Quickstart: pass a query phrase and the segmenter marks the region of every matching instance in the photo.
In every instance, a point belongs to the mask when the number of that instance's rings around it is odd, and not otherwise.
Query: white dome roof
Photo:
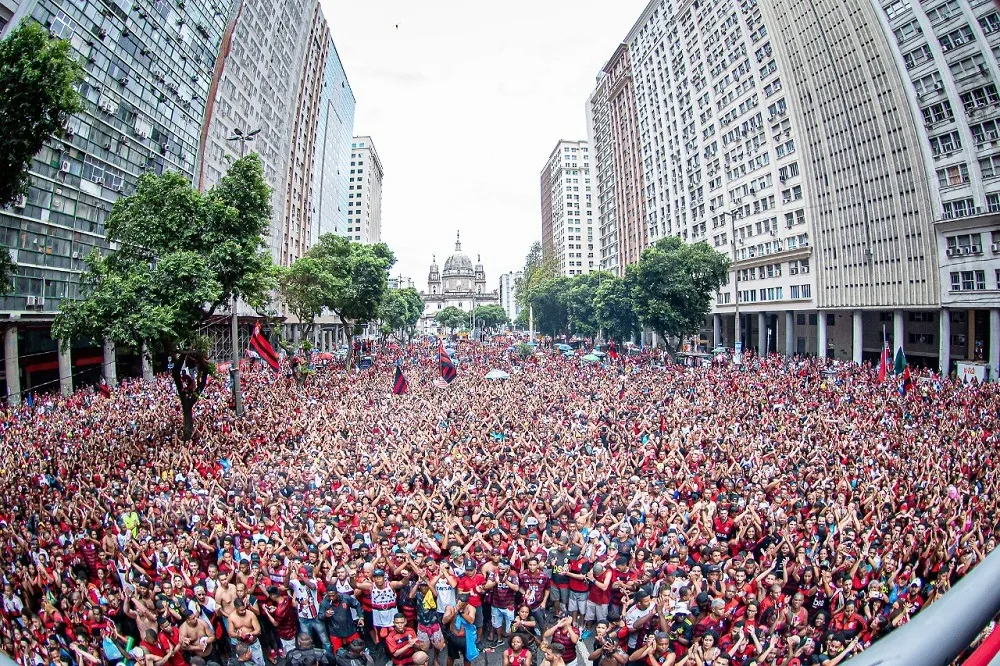
[[[447,274],[473,274],[474,270],[473,264],[470,258],[461,251],[461,245],[459,237],[457,236],[455,247],[455,251],[446,261],[444,265],[444,272]]]

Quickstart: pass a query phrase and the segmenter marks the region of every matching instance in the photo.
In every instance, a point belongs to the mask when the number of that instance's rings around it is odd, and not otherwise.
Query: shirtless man
[[[252,661],[258,666],[265,666],[264,656],[259,640],[261,628],[257,615],[248,611],[246,605],[242,599],[237,598],[233,603],[234,612],[229,616],[228,631],[234,645],[244,644],[249,647],[252,657]]]
[[[234,613],[234,602],[237,597],[236,587],[231,584],[229,575],[224,573],[220,572],[218,576],[218,584],[214,595],[215,601],[223,623],[228,632],[229,628],[229,617]]]
[[[201,617],[186,609],[181,613],[185,616],[179,630],[180,642],[181,647],[188,657],[195,656],[203,658],[208,662],[214,650],[215,635],[208,623]]]

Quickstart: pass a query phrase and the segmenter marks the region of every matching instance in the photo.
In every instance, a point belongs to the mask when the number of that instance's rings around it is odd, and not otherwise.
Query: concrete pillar
[[[852,311],[853,341],[853,361],[857,364],[861,365],[863,357],[863,312],[859,310]]]
[[[976,311],[971,309],[966,311],[967,330],[966,335],[966,353],[965,360],[974,361],[975,359],[975,345],[976,337],[975,333],[976,317]]]
[[[19,361],[18,331],[15,326],[8,326],[4,332],[5,366],[7,389],[7,401],[12,406],[20,405],[21,399],[20,372]]]
[[[784,351],[787,356],[792,356],[795,352],[795,315],[794,311],[785,311],[785,346]]]
[[[734,350],[736,349],[737,343],[742,343],[741,316],[738,312],[734,317]]]
[[[105,339],[103,345],[103,376],[107,385],[111,387],[117,386],[117,366],[115,343],[109,339]]]
[[[713,317],[713,348],[723,346],[722,329],[722,316],[716,313]]]
[[[291,332],[293,343],[297,345],[300,341],[301,335],[301,324],[295,324],[291,325]]]
[[[152,361],[147,345],[143,342],[141,349],[141,354],[142,376],[144,381],[151,381],[154,379],[154,375]]]
[[[893,344],[895,348],[892,351],[894,358],[896,352],[899,348],[903,348],[905,354],[904,327],[904,314],[902,310],[893,310]]]
[[[817,311],[817,356],[820,358],[826,358],[828,345],[826,312],[822,311]]]
[[[73,393],[73,384],[71,358],[71,352],[69,348],[63,348],[62,340],[57,340],[58,350],[58,368],[60,391],[63,397],[67,397]]]
[[[769,318],[766,313],[760,312],[762,313],[758,313],[758,339],[758,354],[765,355],[769,352],[768,346],[768,322]]]
[[[990,329],[987,339],[989,346],[989,380],[994,381],[1000,380],[1000,308],[992,308],[989,312],[989,325]]]
[[[950,367],[951,336],[951,315],[950,311],[946,309],[942,309],[939,313],[939,369],[943,377],[947,377],[949,373]]]

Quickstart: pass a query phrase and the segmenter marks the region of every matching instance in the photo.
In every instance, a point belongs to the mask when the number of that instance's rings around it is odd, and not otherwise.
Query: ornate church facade
[[[453,306],[470,313],[475,307],[499,304],[499,295],[497,290],[488,291],[484,268],[478,256],[476,264],[462,251],[459,233],[457,234],[454,253],[447,258],[442,272],[433,256],[429,271],[427,291],[420,293],[426,307],[420,321],[420,330],[430,334],[439,332],[439,327],[435,320],[438,312],[447,307]]]

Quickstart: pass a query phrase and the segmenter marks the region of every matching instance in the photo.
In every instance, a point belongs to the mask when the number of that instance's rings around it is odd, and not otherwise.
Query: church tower
[[[486,280],[484,268],[481,262],[481,255],[477,255],[477,262],[475,266],[475,290],[477,294],[487,293]]]
[[[428,279],[428,288],[430,294],[436,295],[441,293],[441,277],[439,272],[439,268],[436,262],[436,255],[432,255],[432,263],[430,267]]]

